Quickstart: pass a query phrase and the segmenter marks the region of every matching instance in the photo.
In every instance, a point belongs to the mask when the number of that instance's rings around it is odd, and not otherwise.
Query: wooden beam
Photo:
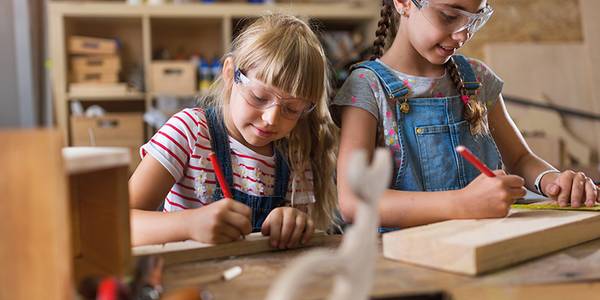
[[[465,220],[452,220],[383,234],[383,253],[386,258],[398,260],[453,272],[475,275],[496,270],[508,266],[600,237],[600,214],[593,212],[570,211],[528,210],[519,210],[513,209],[508,217],[499,219]]]

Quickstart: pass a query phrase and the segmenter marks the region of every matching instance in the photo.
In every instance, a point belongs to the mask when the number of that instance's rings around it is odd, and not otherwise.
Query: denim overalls
[[[287,190],[289,174],[289,168],[286,161],[278,150],[275,149],[276,160],[275,175],[275,183],[273,196],[256,196],[250,195],[233,188],[233,173],[231,163],[231,154],[229,144],[229,137],[224,124],[215,110],[210,108],[205,111],[207,116],[212,148],[218,159],[228,185],[232,192],[235,200],[243,203],[252,209],[252,214],[251,223],[253,228],[253,232],[260,231],[262,224],[268,215],[274,208],[279,207],[284,203]],[[212,199],[219,200],[223,198],[223,194],[218,181]]]
[[[408,98],[409,89],[403,82],[399,80],[396,74],[378,61],[366,61],[355,66],[354,68],[367,68],[376,74],[388,97],[396,100],[394,109],[398,127],[397,135],[400,146],[401,156],[400,165],[394,167],[395,178],[392,183],[391,189],[407,191],[435,191],[454,190],[463,188],[481,173],[466,161],[454,150],[457,145],[465,145],[491,169],[502,169],[502,161],[496,145],[492,137],[487,133],[475,136],[471,134],[469,125],[463,116],[464,105],[460,95],[448,97],[432,98]],[[459,74],[469,95],[474,95],[480,85],[473,70],[465,57],[456,54],[453,58],[458,67]],[[380,228],[380,232],[394,230],[399,228]],[[474,97],[469,101],[478,101]]]

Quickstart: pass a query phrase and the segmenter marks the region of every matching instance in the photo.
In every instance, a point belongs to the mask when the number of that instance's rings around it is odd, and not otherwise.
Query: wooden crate
[[[129,175],[128,169],[130,154],[126,149],[120,148],[90,147],[71,147],[62,149],[66,170],[69,176],[69,192],[72,230],[74,271],[76,282],[80,282],[84,278],[91,276],[97,277],[104,276],[123,276],[128,274],[131,269],[131,253],[128,190],[127,182]]]
[[[151,63],[151,88],[152,92],[157,94],[192,95],[196,93],[196,66],[193,62],[177,61],[156,61]]]
[[[80,116],[71,116],[71,137],[72,145],[77,146],[107,146],[126,147],[130,149],[131,155],[131,159],[130,170],[133,171],[140,161],[139,148],[144,142],[143,113],[111,113],[104,116],[91,118]]]
[[[77,36],[71,36],[68,40],[68,52],[71,54],[116,54],[118,49],[118,45],[116,40],[112,39],[98,38],[93,37]]]
[[[91,56],[75,56],[71,58],[71,68],[74,73],[99,72],[116,72],[120,71],[121,67],[121,61],[119,55],[93,55]]]
[[[111,70],[105,71],[107,70],[95,70],[97,71],[73,72],[71,75],[71,82],[78,83],[101,83],[105,84],[112,83],[117,83],[119,80],[118,75],[118,71]]]

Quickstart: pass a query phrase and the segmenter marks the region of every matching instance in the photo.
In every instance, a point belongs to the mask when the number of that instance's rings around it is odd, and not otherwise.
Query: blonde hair
[[[287,157],[291,169],[306,184],[305,171],[310,166],[313,176],[313,184],[316,201],[310,215],[318,229],[328,229],[332,223],[337,202],[334,178],[338,133],[328,110],[328,100],[330,87],[327,61],[322,47],[316,35],[306,23],[296,17],[282,14],[270,14],[259,18],[242,31],[233,41],[231,52],[225,57],[231,57],[236,67],[246,71],[254,69],[256,78],[293,96],[313,100],[316,104],[315,109],[300,119],[288,136],[275,142],[275,147]],[[211,87],[209,95],[201,100],[203,105],[214,107],[220,110],[227,105],[231,92],[220,75]]]
[[[382,0],[381,17],[378,23],[378,28],[376,32],[376,38],[373,45],[371,60],[379,58],[383,55],[384,49],[386,49],[386,41],[391,42],[396,36],[400,22],[400,14],[394,8],[394,3],[390,0]],[[475,98],[473,101],[469,101],[465,106],[463,115],[470,125],[470,130],[473,135],[478,135],[489,131],[488,130],[486,115],[487,109],[483,103]],[[458,68],[452,59],[447,62],[445,67],[448,71],[453,82],[459,91],[461,95],[468,95],[463,85],[458,74]]]

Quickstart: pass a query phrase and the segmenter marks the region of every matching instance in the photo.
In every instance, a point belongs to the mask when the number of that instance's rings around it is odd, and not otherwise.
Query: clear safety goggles
[[[310,101],[300,98],[284,98],[271,92],[263,83],[257,80],[248,78],[240,69],[236,67],[234,73],[234,81],[240,88],[240,93],[248,105],[261,110],[266,110],[278,104],[281,108],[281,112],[283,117],[291,120],[295,120],[315,109],[316,104]]]
[[[437,28],[445,31],[449,33],[455,33],[460,32],[466,29],[468,33],[473,34],[482,28],[491,17],[494,11],[492,7],[488,5],[476,13],[472,13],[467,11],[452,7],[446,4],[431,0],[412,0],[419,10],[430,23]]]

